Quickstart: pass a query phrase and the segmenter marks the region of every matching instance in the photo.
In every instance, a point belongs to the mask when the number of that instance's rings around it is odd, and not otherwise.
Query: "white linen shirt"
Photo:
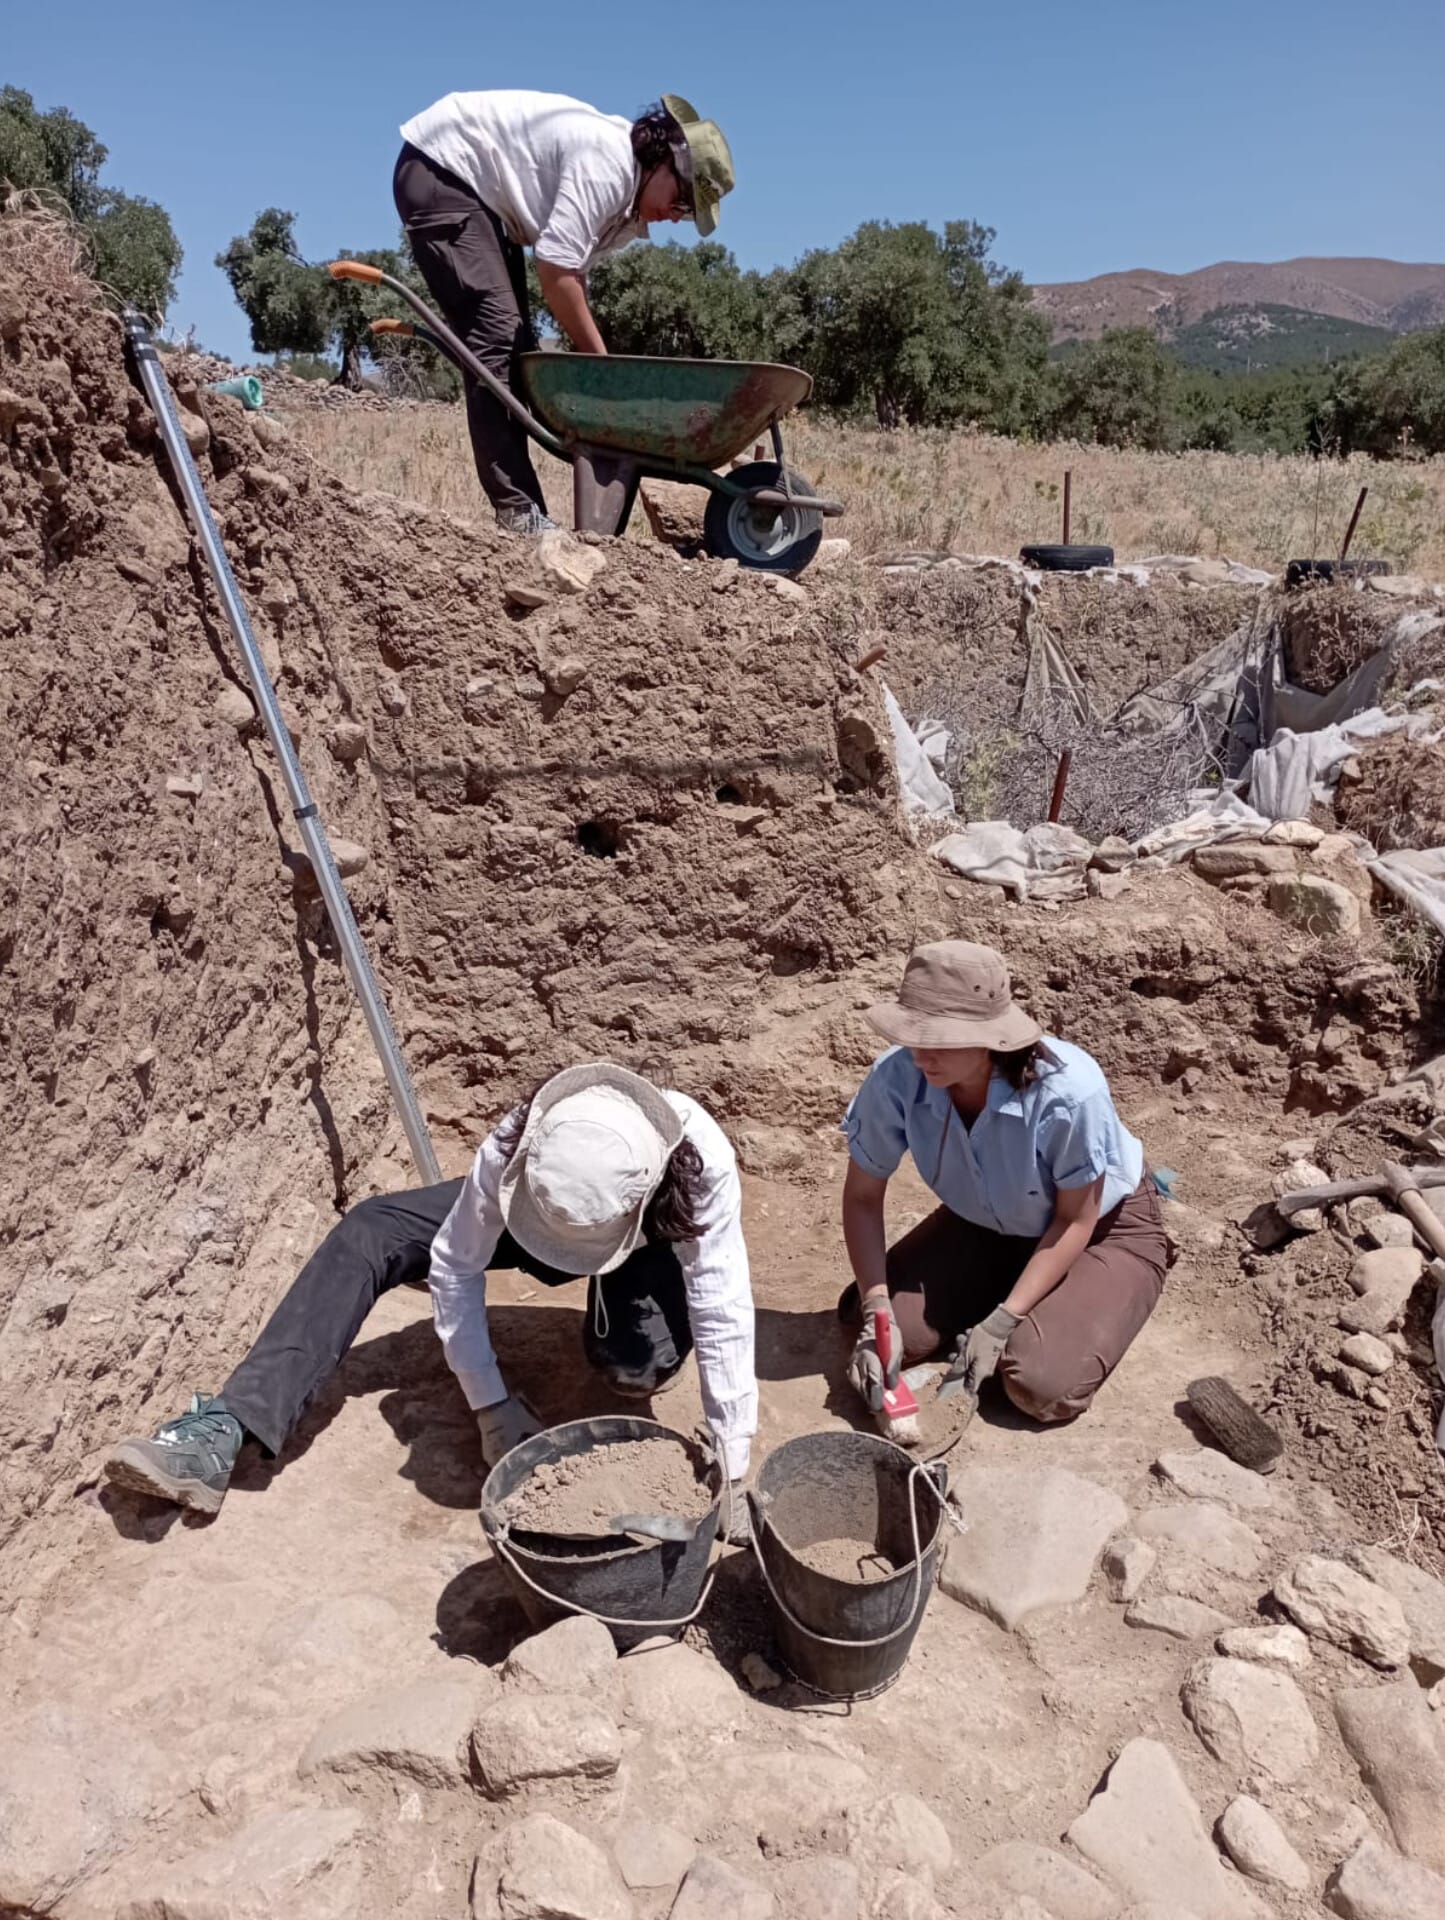
[[[631,217],[642,179],[631,148],[631,123],[566,96],[519,90],[453,92],[400,127],[402,138],[473,190],[484,204],[501,218],[514,242],[533,246],[538,261],[584,273],[599,256],[647,235],[647,225]]]
[[[1109,1212],[1137,1188],[1143,1172],[1143,1146],[1119,1120],[1102,1069],[1084,1049],[1045,1035],[1036,1080],[1017,1091],[997,1072],[992,1075],[984,1108],[970,1128],[960,1118],[946,1089],[931,1087],[905,1047],[891,1048],[877,1060],[851,1104],[843,1124],[851,1158],[866,1174],[890,1179],[907,1152],[935,1196],[960,1217],[1000,1234],[1038,1239],[1053,1218],[1058,1190],[1084,1188],[1103,1175],[1101,1214]]]
[[[682,1093],[664,1091],[702,1161],[699,1238],[675,1245],[684,1282],[705,1414],[722,1447],[730,1479],[745,1475],[759,1407],[754,1353],[755,1321],[747,1250],[741,1224],[742,1193],[735,1153],[720,1127],[698,1103]],[[429,1281],[436,1325],[448,1362],[473,1410],[496,1404],[508,1394],[490,1339],[486,1309],[486,1272],[505,1228],[498,1200],[500,1179],[510,1157],[497,1143],[495,1131],[483,1142],[453,1208],[432,1242]]]

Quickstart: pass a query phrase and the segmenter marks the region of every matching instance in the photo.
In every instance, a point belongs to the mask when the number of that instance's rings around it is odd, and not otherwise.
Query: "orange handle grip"
[[[369,321],[369,330],[375,335],[391,335],[413,337],[416,331],[412,324],[402,319],[390,317],[382,317]]]
[[[327,270],[332,277],[338,279],[349,279],[371,284],[379,284],[383,278],[382,270],[372,265],[352,260],[339,260],[329,263]]]

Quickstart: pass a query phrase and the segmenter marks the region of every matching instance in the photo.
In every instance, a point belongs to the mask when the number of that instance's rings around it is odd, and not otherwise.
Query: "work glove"
[[[490,1470],[514,1447],[544,1430],[542,1424],[522,1401],[514,1396],[509,1396],[494,1405],[476,1410],[476,1419],[481,1438],[483,1461]]]
[[[885,1390],[891,1391],[897,1387],[901,1375],[903,1358],[903,1341],[888,1296],[865,1300],[863,1325],[855,1345],[848,1371],[850,1380],[871,1411],[878,1412],[882,1409]],[[884,1338],[888,1355],[886,1367],[880,1352],[879,1322],[887,1323]]]
[[[968,1332],[958,1343],[947,1374],[940,1384],[940,1393],[947,1387],[960,1388],[975,1399],[984,1382],[993,1375],[1010,1337],[1022,1319],[1001,1305]]]

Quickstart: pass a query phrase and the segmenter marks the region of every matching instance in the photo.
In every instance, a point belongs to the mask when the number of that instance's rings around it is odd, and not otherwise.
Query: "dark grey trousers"
[[[501,221],[469,188],[408,143],[402,149],[394,171],[393,194],[419,272],[448,325],[490,371],[511,387],[516,356],[537,346],[530,319],[524,251],[509,238]],[[523,511],[545,505],[524,430],[491,391],[464,375],[469,433],[481,485],[497,512]]]

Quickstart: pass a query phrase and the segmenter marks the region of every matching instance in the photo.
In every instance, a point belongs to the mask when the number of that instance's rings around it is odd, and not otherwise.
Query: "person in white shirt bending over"
[[[646,236],[652,223],[691,220],[705,238],[716,228],[720,199],[735,185],[731,154],[722,132],[679,95],[668,94],[631,122],[562,95],[525,91],[453,92],[405,123],[393,183],[394,196],[418,269],[447,322],[491,372],[510,385],[516,355],[537,345],[531,327],[523,247],[532,246],[543,294],[557,323],[577,351],[600,354],[607,349],[587,301],[587,273],[599,258]],[[478,475],[503,528],[523,534],[551,526],[524,430],[493,394],[467,379],[468,423]]]
[[[745,1476],[757,1417],[753,1306],[736,1155],[719,1126],[697,1102],[607,1062],[569,1068],[546,1082],[487,1135],[466,1178],[366,1200],[349,1211],[313,1255],[218,1396],[195,1396],[190,1412],[113,1450],[104,1468],[112,1483],[208,1513],[220,1509],[241,1446],[250,1439],[277,1455],[316,1392],[330,1379],[378,1295],[400,1284],[428,1281],[445,1355],[476,1417],[487,1467],[542,1426],[506,1385],[491,1343],[486,1306],[486,1275],[491,1268],[523,1270],[547,1285],[589,1281],[583,1355],[619,1396],[641,1400],[665,1390],[695,1347],[704,1409],[733,1483]]]

